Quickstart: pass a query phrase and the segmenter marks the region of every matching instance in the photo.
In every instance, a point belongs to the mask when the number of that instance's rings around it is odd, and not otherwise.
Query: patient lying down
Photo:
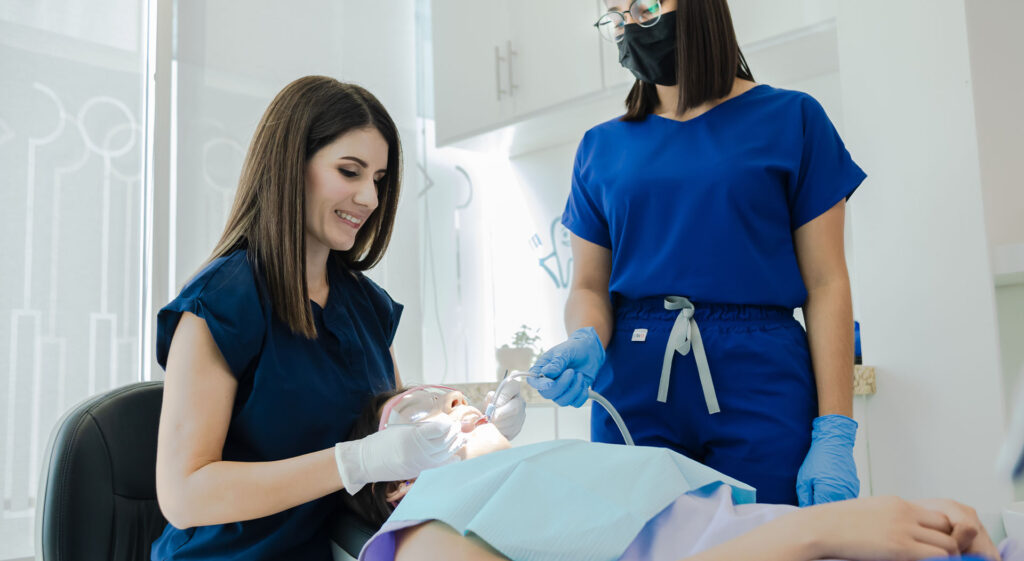
[[[957,558],[1000,559],[1000,554],[971,508],[950,500],[907,501],[896,497],[872,497],[802,508],[783,505],[745,504],[743,485],[719,473],[719,481],[680,493],[669,481],[681,481],[679,473],[715,472],[667,450],[562,440],[515,448],[457,392],[450,393],[438,415],[463,424],[467,442],[460,454],[465,461],[422,473],[418,480],[369,485],[354,496],[341,493],[350,510],[374,526],[384,525],[364,547],[359,560],[421,560],[590,559],[720,561],[732,560],[791,561],[826,559],[863,560],[905,560]],[[388,392],[372,399],[349,437],[359,438],[377,430],[381,410],[399,392]],[[563,483],[543,485],[551,457],[557,458],[557,471],[574,474]],[[1024,561],[1024,554],[1008,541],[1001,552],[1008,561]],[[490,486],[491,479],[501,479],[499,492]]]

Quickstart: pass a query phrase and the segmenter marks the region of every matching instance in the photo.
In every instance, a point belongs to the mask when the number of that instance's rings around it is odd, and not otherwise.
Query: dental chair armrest
[[[371,526],[344,507],[338,507],[328,521],[328,534],[331,541],[353,558],[357,558],[364,544],[375,534],[378,529]]]

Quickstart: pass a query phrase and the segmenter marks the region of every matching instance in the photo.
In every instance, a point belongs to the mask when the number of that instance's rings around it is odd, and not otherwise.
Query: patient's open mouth
[[[488,423],[488,419],[479,413],[471,412],[461,418],[462,432],[472,432],[477,427]]]

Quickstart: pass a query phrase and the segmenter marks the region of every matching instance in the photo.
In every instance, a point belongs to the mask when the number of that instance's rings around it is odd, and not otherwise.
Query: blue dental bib
[[[388,521],[440,520],[465,535],[472,533],[514,561],[618,559],[649,520],[685,492],[723,483],[731,486],[734,503],[754,503],[755,489],[670,450],[652,447],[634,447],[573,440],[559,440],[512,448],[422,473]]]

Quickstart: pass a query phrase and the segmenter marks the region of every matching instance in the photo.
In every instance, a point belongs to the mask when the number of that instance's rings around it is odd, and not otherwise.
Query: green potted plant
[[[539,346],[540,337],[537,330],[523,324],[513,335],[511,344],[505,344],[496,349],[497,369],[497,379],[501,379],[507,371],[520,370],[528,370],[535,360],[544,351]]]

